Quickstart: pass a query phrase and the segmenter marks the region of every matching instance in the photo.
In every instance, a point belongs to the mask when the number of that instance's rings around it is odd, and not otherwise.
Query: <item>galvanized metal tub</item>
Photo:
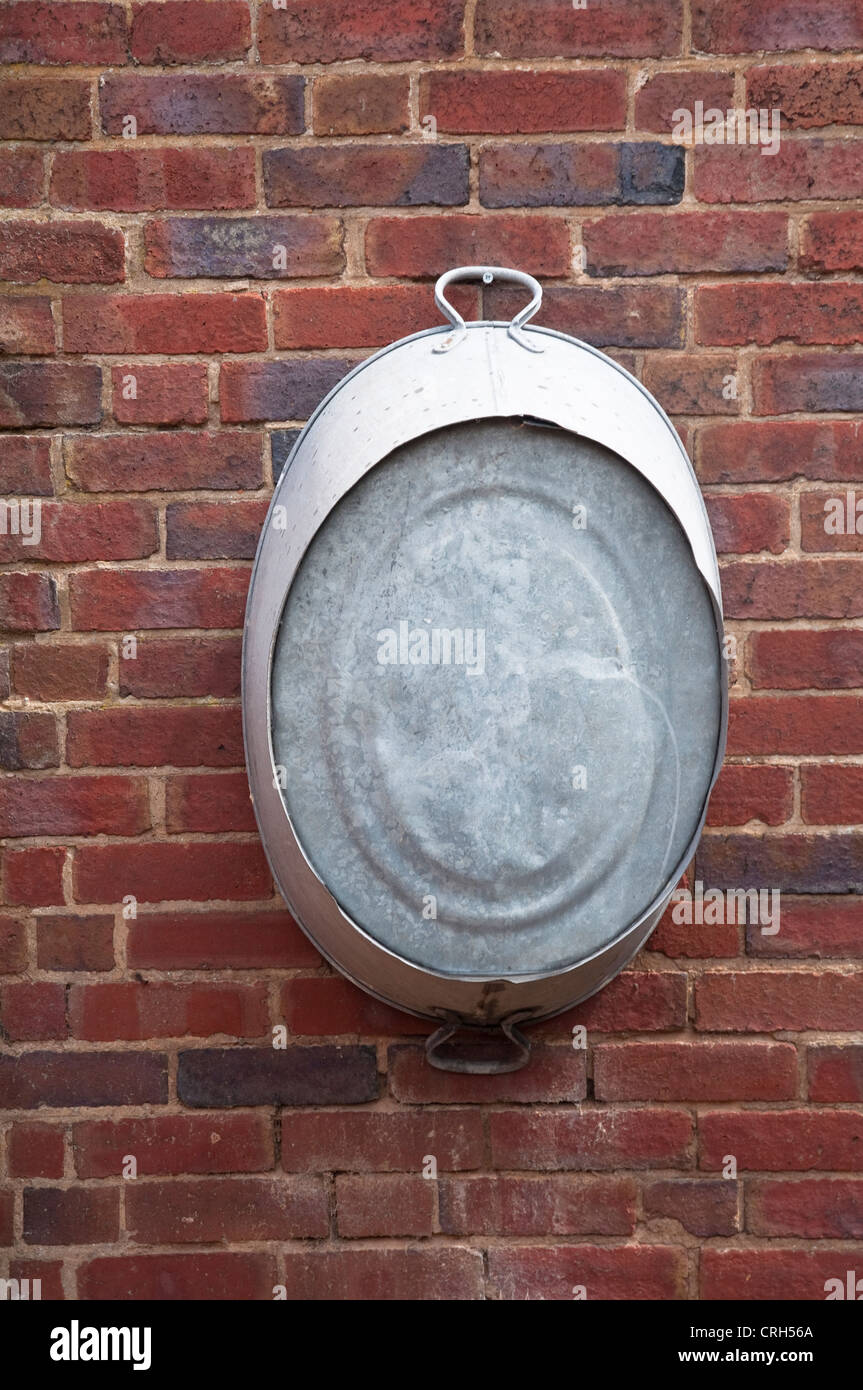
[[[429,1060],[456,1069],[513,1069],[527,1058],[516,1024],[564,1010],[598,990],[630,960],[656,925],[697,841],[724,749],[727,703],[719,578],[710,526],[693,470],[677,435],[656,401],[613,360],[564,334],[525,326],[542,297],[535,280],[501,267],[464,267],[440,279],[435,298],[452,322],[396,343],[359,365],[322,403],[298,439],[276,488],[255,561],[244,634],[243,713],[250,786],[262,837],[278,885],[302,927],[331,962],[375,997],[441,1023]],[[444,298],[449,281],[468,278],[515,280],[533,290],[533,300],[512,323],[464,323]],[[459,1024],[503,1027],[512,1055],[481,1062],[443,1046]]]

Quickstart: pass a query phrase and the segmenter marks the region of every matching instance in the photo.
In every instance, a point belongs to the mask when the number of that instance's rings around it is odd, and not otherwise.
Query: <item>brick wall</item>
[[[2,655],[0,983],[0,1275],[42,1278],[44,1297],[177,1297],[366,1296],[488,1298],[589,1297],[824,1298],[824,1281],[853,1269],[863,1225],[863,979],[860,972],[863,864],[863,539],[824,531],[824,499],[863,487],[858,411],[863,407],[863,17],[853,0],[587,0],[363,0],[274,5],[221,0],[131,4],[20,0],[0,6],[0,278],[0,486],[9,498],[43,499],[40,543],[0,535]],[[663,923],[635,963],[585,1007],[536,1029],[533,1064],[513,1077],[464,1079],[429,1070],[420,1049],[427,1026],[369,1000],[324,966],[274,894],[248,802],[238,707],[240,628],[258,529],[292,433],[350,365],[387,341],[436,322],[430,281],[450,265],[483,260],[522,266],[547,286],[540,321],[606,348],[648,384],[673,416],[695,460],[721,551],[728,628],[737,640],[728,753],[696,869],[707,886],[777,886],[783,893],[781,931]],[[781,108],[782,148],[672,144],[672,111],[695,104]],[[492,287],[483,312],[502,317],[514,301]],[[275,1024],[287,1024],[288,1048],[269,1046]],[[587,1025],[587,1050],[571,1047],[574,1024]]]

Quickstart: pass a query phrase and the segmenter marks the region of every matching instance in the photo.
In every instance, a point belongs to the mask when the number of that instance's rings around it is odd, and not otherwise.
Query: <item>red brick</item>
[[[757,926],[751,928],[747,949],[752,955],[797,957],[838,958],[860,955],[863,923],[863,903],[856,897],[844,898],[833,896],[822,897],[812,896],[797,898],[783,895],[781,932],[776,936],[763,936]]]
[[[362,73],[357,75],[321,76],[316,78],[313,89],[313,128],[316,135],[400,134],[410,127],[408,75],[384,75],[376,73]]]
[[[701,1299],[740,1301],[742,1289],[747,1300],[824,1300],[830,1279],[837,1279],[844,1290],[847,1283],[848,1252],[785,1247],[779,1248],[704,1249],[701,1259]],[[805,1315],[798,1315],[798,1323],[805,1324]]]
[[[63,985],[40,981],[33,982],[8,983],[0,987],[0,1016],[5,1039],[11,1042],[62,1039],[66,1037],[65,998]]]
[[[536,323],[562,332],[574,334],[594,346],[651,347],[682,347],[684,330],[681,291],[673,286],[622,285],[606,288],[590,285],[564,288],[552,287],[546,291]],[[511,319],[523,304],[523,297],[502,288],[493,287],[485,293],[484,315],[490,319]]]
[[[528,9],[514,0],[479,0],[475,23],[477,52],[508,58],[596,56],[657,57],[679,53],[681,45],[682,14],[680,6],[667,0],[644,0],[636,12],[623,0],[608,0],[600,10],[574,10],[571,0],[538,0]]]
[[[27,1244],[48,1246],[99,1244],[116,1240],[119,1235],[119,1190],[115,1188],[40,1188],[24,1189],[23,1239]]]
[[[336,1178],[336,1206],[339,1236],[349,1238],[383,1236],[421,1237],[433,1234],[434,1210],[434,1183],[417,1175],[391,1175],[357,1176],[344,1175]]]
[[[799,476],[821,479],[855,479],[863,477],[858,423],[849,421],[747,421],[723,422],[703,427],[698,431],[697,452],[697,471],[702,482],[782,481]]]
[[[401,1301],[407,1299],[442,1299],[448,1301],[478,1300],[483,1298],[483,1268],[480,1251],[458,1247],[408,1249],[346,1249],[316,1252],[289,1252],[284,1256],[287,1299]]]
[[[801,1237],[813,1239],[853,1240],[863,1236],[863,1180],[798,1179],[793,1181],[761,1180],[748,1183],[746,1203],[748,1231],[759,1236]]]
[[[676,70],[656,73],[650,76],[638,87],[635,97],[635,124],[637,129],[667,134],[674,127],[674,112],[682,108],[693,110],[696,101],[702,101],[705,109],[714,108],[728,109],[733,105],[734,73],[697,68],[685,71]],[[638,82],[647,74],[639,73]]]
[[[390,0],[369,0],[359,9],[348,9],[338,0],[306,0],[285,9],[263,6],[259,12],[258,46],[262,63],[326,63],[360,58],[382,62],[438,59],[459,56],[463,50],[463,0],[423,0],[419,3],[394,3]]]
[[[735,145],[697,148],[695,152],[694,193],[699,201],[707,203],[750,203],[784,201],[798,202],[819,199],[858,199],[862,194],[860,142],[831,140],[813,137],[806,140],[784,140],[774,156],[764,157],[761,148],[751,145]]]
[[[428,1034],[428,1020],[418,1019],[397,1009],[388,1006],[373,998],[339,975],[330,977],[300,978],[285,981],[282,987],[280,1003],[281,1013],[291,1033],[298,1036],[320,1036],[348,1034],[398,1036],[415,1033]]]
[[[268,1012],[265,985],[173,983],[159,981],[140,983],[127,982],[72,985],[69,999],[69,1019],[72,1036],[90,1041],[143,1040],[148,1038],[227,1035],[238,1037],[259,1037],[267,1030]]]
[[[27,957],[27,942],[24,922],[4,913],[0,913],[0,974],[21,974],[26,967]]]
[[[27,1041],[63,1039],[67,1036],[65,1001],[65,991],[62,983],[40,982],[11,983],[0,987],[0,1015],[5,1038],[11,1041]]]
[[[857,353],[808,353],[780,356],[768,355],[754,362],[753,379],[754,412],[762,415],[788,413],[798,411],[858,411],[863,403],[863,387]]]
[[[165,1056],[149,1051],[132,1052],[127,1049],[117,1052],[86,1052],[30,1051],[18,1056],[0,1056],[0,1103],[11,1109],[30,1109],[45,1106],[66,1108],[163,1104],[167,1101],[167,1065]]]
[[[529,1065],[518,1072],[495,1075],[467,1075],[445,1072],[429,1067],[423,1047],[399,1045],[389,1048],[389,1084],[393,1096],[402,1103],[448,1104],[515,1102],[525,1103],[579,1101],[586,1096],[586,1051],[569,1046],[550,1047],[533,1043]]]
[[[828,558],[802,560],[791,565],[780,562],[755,562],[741,561],[726,565],[722,571],[722,590],[726,617],[774,619],[805,618],[846,618],[859,616],[863,611],[863,562],[853,559]]]
[[[263,169],[266,202],[269,207],[315,207],[455,205],[468,203],[469,154],[466,146],[423,142],[398,146],[353,144],[297,147],[264,150]]]
[[[562,143],[486,145],[479,154],[480,198],[485,208],[624,204],[667,204],[680,202],[684,183],[684,150],[655,142],[628,143]]]
[[[72,623],[78,630],[126,630],[131,628],[238,627],[242,625],[249,575],[248,571],[209,568],[204,570],[177,569],[160,571],[108,570],[81,571],[71,576],[69,585]]]
[[[223,1179],[188,1182],[160,1182],[141,1185],[130,1184],[126,1196],[127,1223],[132,1239],[145,1244],[279,1240],[327,1236],[329,1229],[328,1201],[321,1180],[303,1176],[289,1180]]]
[[[631,1179],[562,1176],[530,1177],[501,1175],[496,1177],[464,1177],[443,1179],[439,1183],[440,1230],[449,1235],[517,1236],[546,1235],[631,1235],[635,1228],[636,1188]]]
[[[647,1183],[643,1193],[644,1214],[649,1221],[654,1218],[679,1223],[686,1231],[703,1238],[719,1235],[734,1235],[737,1231],[737,1184],[727,1180],[671,1179]]]
[[[55,206],[96,210],[139,211],[170,209],[248,208],[255,205],[254,152],[248,148],[188,148],[182,147],[72,151],[61,150],[55,153],[49,198]]]
[[[224,697],[240,696],[241,637],[194,637],[190,636],[175,639],[145,638],[138,639],[136,657],[119,658],[119,694],[147,698],[170,697],[175,699],[201,696]]]
[[[169,833],[197,832],[202,833],[214,833],[236,831],[254,831],[256,827],[247,774],[244,770],[236,773],[216,774],[197,773],[191,776],[173,776],[166,779],[166,800],[165,807],[166,827]]]
[[[111,367],[112,391],[112,412],[115,420],[122,424],[173,425],[206,423],[208,415],[208,394],[207,369],[205,363],[161,364],[135,363]]]
[[[3,439],[3,450],[0,459],[0,493],[13,496],[53,496],[54,491],[50,461],[50,440],[42,436],[11,435]]]
[[[204,1300],[208,1301],[271,1300],[277,1279],[276,1261],[272,1255],[248,1252],[197,1252],[193,1254],[166,1254],[111,1257],[98,1257],[80,1266],[77,1277],[79,1298],[90,1300]]]
[[[62,1178],[64,1165],[64,1131],[61,1127],[35,1122],[19,1122],[12,1125],[7,1138],[8,1163],[10,1176],[32,1178]]]
[[[721,553],[745,554],[768,550],[778,554],[785,550],[790,541],[790,505],[787,500],[773,493],[751,493],[739,496],[728,495],[708,497],[706,503],[717,550]]]
[[[861,713],[857,697],[806,695],[733,699],[730,703],[729,752],[737,754],[762,754],[779,753],[802,754],[823,754],[863,751]]]
[[[166,510],[166,553],[169,559],[218,558],[254,558],[269,499],[261,498],[252,500],[237,500],[210,502],[180,502],[169,504]]]
[[[801,547],[804,551],[834,553],[863,551],[863,494],[859,499],[852,489],[840,491],[834,488],[829,491],[803,492],[800,497]]]
[[[785,1100],[795,1098],[797,1087],[797,1050],[789,1044],[679,1042],[671,1043],[638,1041],[630,1043],[600,1044],[594,1049],[594,1095],[601,1100],[738,1100]]]
[[[677,212],[666,214],[638,212],[608,215],[585,223],[583,232],[588,274],[599,276],[713,272],[723,271],[736,272],[783,270],[788,265],[787,220],[785,213],[737,212]]]
[[[91,134],[90,84],[85,80],[34,75],[26,78],[0,78],[0,138],[7,140],[75,141],[89,139]]]
[[[159,549],[156,511],[151,503],[137,500],[84,503],[47,501],[41,505],[41,534],[37,544],[28,543],[23,553],[27,558],[70,563],[92,560],[116,560],[146,558]],[[12,562],[22,555],[20,536],[0,536],[0,561]]]
[[[59,766],[59,748],[56,722],[52,714],[19,711],[0,711],[0,767],[12,771],[19,771],[23,769],[40,769]]]
[[[56,630],[61,626],[55,581],[49,575],[32,572],[5,572],[0,575],[0,630],[10,632],[31,632]]]
[[[11,677],[12,687],[17,695],[42,702],[60,702],[68,700],[94,700],[102,698],[106,694],[108,670],[108,648],[101,644],[89,643],[38,644],[22,643],[12,647]]]
[[[240,766],[243,761],[242,731],[239,710],[234,706],[220,708],[194,705],[182,707],[136,707],[70,712],[67,721],[67,760],[72,767],[100,766],[137,766],[147,768],[165,765],[186,766]]]
[[[780,108],[782,126],[797,129],[827,126],[835,124],[860,124],[863,120],[863,67],[860,63],[834,62],[818,64],[810,61],[804,65],[773,65],[750,68],[746,75],[746,105],[758,109]]]
[[[732,1154],[737,1159],[738,1170],[788,1172],[815,1170],[859,1171],[863,1165],[863,1115],[847,1110],[775,1110],[707,1111],[699,1119],[701,1168],[718,1169],[723,1166],[725,1155]]]
[[[366,265],[370,275],[415,278],[438,276],[454,264],[530,264],[533,274],[549,276],[567,275],[571,267],[570,235],[566,222],[559,217],[537,216],[453,214],[372,218],[366,225],[365,246]]]
[[[825,766],[805,765],[801,770],[801,817],[809,824],[834,825],[863,823],[863,766],[856,765],[842,766]]]
[[[474,1169],[483,1165],[482,1116],[477,1111],[436,1109],[423,1112],[398,1111],[392,1112],[332,1111],[322,1112],[286,1111],[282,1118],[282,1165],[286,1171],[313,1172],[348,1170],[358,1172],[414,1172],[421,1174],[426,1155],[434,1155],[440,1172]]]
[[[135,3],[132,8],[131,55],[139,63],[150,65],[164,65],[178,63],[222,62],[243,59],[251,43],[249,9],[244,0],[167,0],[167,3]]]
[[[701,343],[727,345],[752,342],[764,345],[783,340],[804,344],[820,343],[841,344],[861,341],[860,313],[863,308],[863,289],[853,284],[788,284],[780,282],[704,286],[696,291],[696,336]]]
[[[863,1005],[863,972],[847,974],[840,970],[802,971],[783,971],[773,968],[768,970],[705,972],[696,983],[695,992],[697,1028],[709,1031],[769,1032],[781,1029],[839,1031],[858,1027]]]
[[[258,843],[209,841],[204,843],[174,844],[170,843],[88,846],[76,850],[73,881],[76,901],[113,903],[130,893],[143,902],[186,900],[254,899],[268,897],[271,892],[271,881],[265,856]]]
[[[696,414],[701,415],[738,414],[740,407],[737,390],[737,358],[727,355],[670,353],[648,357],[641,375],[642,382],[658,399],[666,411],[673,416]],[[734,394],[729,394],[730,385],[734,390]]]
[[[35,426],[82,425],[99,423],[102,415],[101,398],[101,369],[89,364],[20,362],[7,364],[0,362],[0,428],[15,428]]]
[[[22,778],[0,782],[0,833],[9,837],[37,835],[89,835],[94,834],[137,835],[150,827],[148,790],[146,780],[109,776],[51,776],[35,780]]]
[[[217,490],[254,489],[262,484],[262,439],[258,432],[223,431],[219,433],[179,431],[168,433],[71,437],[67,442],[67,474],[75,486],[85,491],[109,491],[192,490],[202,488]]]
[[[0,207],[24,208],[33,206],[40,202],[44,171],[44,158],[39,150],[22,148],[13,150],[8,149],[0,150]]]
[[[7,4],[0,15],[0,61],[14,63],[123,64],[126,60],[126,19],[123,5],[104,3],[45,3],[41,0],[18,0],[12,4]]]
[[[357,288],[341,287],[285,289],[274,294],[274,340],[277,348],[336,348],[380,346],[436,324],[438,316],[430,289],[424,286],[375,286]],[[469,290],[456,298],[456,306],[463,317],[478,318],[478,294]]]
[[[663,1031],[684,1026],[686,1019],[686,978],[683,972],[665,971],[629,970],[617,975],[605,988],[577,1007],[555,1017],[541,1022],[531,1029],[532,1034],[554,1038],[571,1037],[573,1026],[585,1026],[590,1032]]]
[[[532,1299],[572,1301],[574,1289],[584,1289],[587,1300],[632,1300],[681,1299],[686,1296],[686,1263],[683,1251],[669,1246],[631,1245],[614,1247],[604,1246],[565,1245],[551,1246],[496,1248],[489,1250],[489,1281],[500,1299],[507,1301]]]
[[[769,825],[780,825],[791,817],[793,806],[792,770],[786,767],[733,764],[725,763],[711,797],[707,820],[708,825],[744,825],[755,819]]]
[[[88,971],[94,972],[111,970],[114,966],[113,932],[114,928],[113,916],[105,915],[77,916],[51,916],[37,918],[37,963],[40,970],[67,972]]]
[[[355,364],[345,359],[325,357],[261,362],[228,361],[220,366],[220,404],[222,421],[230,423],[249,421],[298,420],[307,419],[322,400]]]
[[[743,0],[696,0],[693,9],[693,46],[696,51],[709,52],[747,53],[760,50],[777,51],[811,48],[832,51],[858,46],[863,38],[863,29],[857,5],[833,0],[808,0],[805,6],[791,8],[780,0],[762,0],[757,8]]]
[[[735,957],[740,953],[740,935],[737,925],[732,923],[704,924],[675,923],[672,918],[672,907],[668,906],[649,940],[645,949],[663,954],[672,959],[693,959]],[[680,886],[689,886],[685,878]]]
[[[106,134],[121,137],[128,114],[136,118],[138,135],[255,134],[263,135],[298,134],[304,130],[304,79],[298,75],[274,76],[259,74],[183,74],[145,76],[118,74],[104,76],[99,84],[102,125]]]
[[[213,217],[152,219],[145,229],[144,267],[149,275],[156,277],[224,277],[245,276],[264,279],[283,279],[329,275],[338,276],[345,267],[344,226],[340,219],[334,216],[306,215],[262,216],[257,214],[252,217]]]
[[[39,297],[5,298],[0,305],[0,351],[12,355],[52,355],[55,351],[55,329],[49,300]],[[0,384],[4,396],[9,391],[9,402],[0,397],[0,414],[4,427],[15,427],[29,422],[26,418],[16,418],[10,411],[14,411],[17,393],[15,384],[20,376],[25,392],[42,383],[54,382],[58,384],[64,380],[62,371],[39,364],[34,369],[23,363],[19,364],[2,364],[4,369]],[[79,378],[66,373],[65,381],[74,389],[76,383],[91,378]],[[26,411],[28,401],[25,393],[20,401]],[[42,401],[36,398],[36,409],[42,405]],[[43,423],[35,418],[32,423]]]
[[[863,269],[863,213],[852,210],[816,212],[805,219],[801,227],[800,242],[800,265],[802,269],[821,272],[826,271],[855,271]]]
[[[226,912],[209,909],[198,913],[140,913],[136,921],[129,923],[128,960],[133,968],[166,970],[179,969],[207,970],[317,967],[321,962],[319,954],[285,910],[235,911]]]
[[[622,130],[626,122],[626,79],[624,71],[595,69],[578,72],[480,71],[435,71],[423,74],[420,81],[420,117],[433,116],[438,131],[481,134],[564,132],[587,130]]]
[[[2,862],[5,901],[10,904],[32,906],[45,906],[63,903],[62,873],[67,853],[63,848],[45,847],[19,848],[4,851]]]
[[[34,1300],[37,1281],[41,1300],[63,1301],[65,1297],[62,1281],[63,1261],[27,1259],[15,1259],[10,1261],[9,1271],[10,1277],[27,1283],[29,1300]]]
[[[616,1109],[606,1106],[576,1109],[493,1111],[489,1117],[493,1166],[502,1169],[595,1171],[663,1167],[691,1167],[692,1118],[685,1110],[665,1108]]]
[[[63,339],[65,351],[73,353],[199,353],[245,352],[265,349],[267,345],[264,299],[254,294],[215,294],[80,295],[63,300]]]
[[[863,1047],[849,1043],[843,1046],[823,1045],[807,1047],[808,1096],[814,1102],[859,1104],[863,1099]]]
[[[273,1167],[272,1127],[266,1116],[259,1114],[227,1115],[226,1114],[157,1116],[129,1119],[89,1121],[73,1125],[72,1142],[76,1171],[83,1178],[111,1177],[121,1174],[126,1155],[135,1156],[138,1176],[265,1171]]]

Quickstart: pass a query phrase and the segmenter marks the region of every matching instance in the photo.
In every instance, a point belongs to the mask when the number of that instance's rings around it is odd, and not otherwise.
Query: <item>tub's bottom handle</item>
[[[486,1057],[471,1055],[469,1047],[460,1052],[457,1047],[444,1051],[447,1044],[461,1028],[478,1033],[488,1033],[488,1028],[467,1021],[454,1014],[442,1014],[446,1021],[426,1041],[425,1048],[427,1060],[433,1067],[445,1071],[476,1075],[505,1073],[517,1071],[526,1065],[530,1056],[531,1044],[516,1025],[532,1016],[535,1010],[526,1010],[508,1015],[497,1025],[511,1046],[508,1056]]]

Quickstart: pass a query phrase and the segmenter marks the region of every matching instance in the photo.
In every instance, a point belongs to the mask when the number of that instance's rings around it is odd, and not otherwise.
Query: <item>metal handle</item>
[[[511,268],[491,266],[466,266],[454,268],[440,276],[435,285],[435,304],[457,331],[451,334],[439,345],[434,348],[435,353],[449,351],[461,341],[467,330],[464,319],[446,298],[444,292],[449,285],[455,281],[480,279],[484,285],[490,285],[495,279],[519,284],[531,292],[532,299],[511,321],[507,329],[508,335],[523,347],[532,352],[543,352],[543,345],[532,340],[522,331],[525,325],[539,309],[542,298],[542,287],[535,278],[523,272]]]
[[[434,1067],[440,1070],[474,1075],[510,1073],[520,1069],[528,1062],[530,1055],[530,1043],[515,1025],[532,1016],[534,1010],[526,1010],[512,1014],[500,1021],[500,1030],[514,1049],[510,1057],[494,1058],[479,1058],[456,1052],[444,1053],[440,1050],[462,1028],[483,1032],[482,1026],[469,1023],[454,1014],[443,1014],[447,1021],[426,1040],[425,1049],[428,1062]]]

